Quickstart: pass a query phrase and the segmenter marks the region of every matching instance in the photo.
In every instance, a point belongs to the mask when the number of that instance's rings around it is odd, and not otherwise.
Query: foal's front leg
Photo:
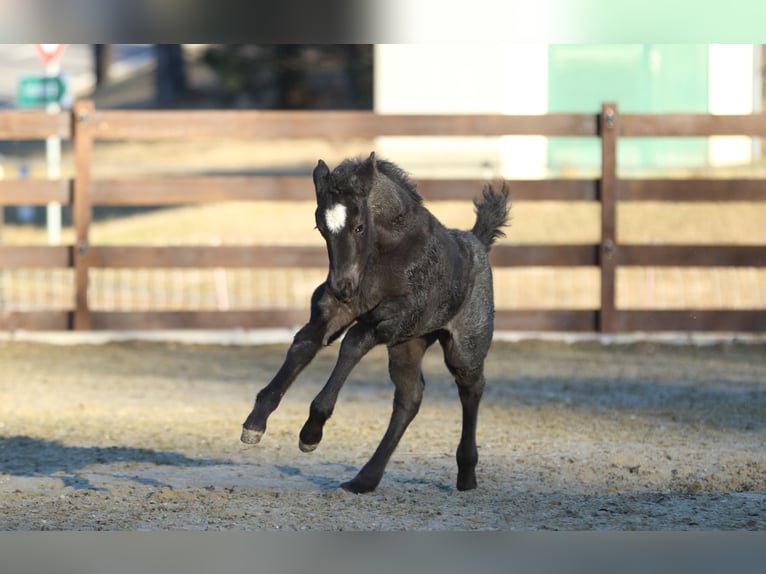
[[[302,452],[309,452],[314,451],[322,439],[323,427],[332,414],[340,391],[351,371],[366,353],[377,344],[378,340],[374,327],[364,323],[356,323],[348,332],[342,342],[337,362],[326,384],[311,403],[309,416],[299,435],[299,447]]]
[[[282,398],[299,373],[308,365],[322,346],[327,344],[354,320],[354,314],[348,306],[340,303],[327,292],[323,284],[315,290],[312,299],[311,320],[296,334],[281,367],[272,380],[257,395],[254,407],[243,425],[241,441],[250,444],[258,443],[265,431],[268,417],[278,406]]]

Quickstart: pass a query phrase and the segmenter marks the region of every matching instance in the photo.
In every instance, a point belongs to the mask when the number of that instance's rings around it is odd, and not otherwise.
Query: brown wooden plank
[[[617,163],[617,135],[622,121],[615,103],[604,103],[600,118],[601,152],[601,185],[600,189],[601,217],[600,281],[601,285],[600,296],[599,331],[603,333],[613,332],[615,328],[614,324],[615,302],[615,279],[616,261],[615,254],[617,243],[616,227]]]
[[[510,190],[511,201],[535,201],[539,200],[558,201],[592,201],[598,198],[598,180],[592,179],[560,179],[553,178],[538,180],[526,180],[510,179],[506,180]],[[453,180],[421,179],[416,182],[419,193],[427,200],[470,200],[479,196],[483,187],[489,181],[480,179],[457,179]],[[493,179],[488,183],[496,183]]]
[[[766,246],[754,245],[620,245],[618,257],[619,264],[625,266],[651,266],[682,267],[699,266],[766,267]]]
[[[263,139],[286,138],[324,138],[328,139],[371,138],[382,136],[482,136],[520,135],[573,136],[596,136],[597,120],[595,114],[551,114],[531,116],[516,116],[496,114],[472,114],[454,115],[378,114],[371,112],[347,111],[216,111],[97,110],[95,117],[95,138],[100,139],[142,139],[146,140],[204,138],[252,138]]]
[[[145,179],[97,180],[93,182],[93,203],[97,205],[163,205],[242,200],[282,200],[305,201],[314,200],[315,194],[311,176],[257,176],[176,177],[156,178]]]
[[[94,205],[165,205],[239,200],[298,201],[313,201],[315,197],[311,176],[275,175],[256,175],[252,176],[208,176],[94,180],[92,184]],[[550,179],[546,180],[508,180],[512,200],[573,200],[589,201],[597,198],[598,180]],[[454,200],[471,200],[479,196],[487,181],[478,179],[458,179],[454,180],[424,179],[416,181],[418,190],[425,199],[431,201]]]
[[[623,137],[683,137],[729,135],[736,135],[766,137],[766,114],[730,115],[684,114],[624,114],[619,134]]]
[[[105,330],[184,329],[212,329],[294,327],[302,325],[308,318],[309,309],[268,309],[241,311],[171,311],[91,312],[91,328]],[[615,326],[618,332],[704,331],[711,332],[766,332],[766,309],[747,310],[617,310]],[[594,332],[597,321],[597,310],[496,310],[495,325],[496,330],[560,332]],[[0,311],[0,330],[67,330],[71,322],[71,313],[66,311]]]
[[[502,309],[495,312],[494,326],[496,330],[521,331],[576,332],[594,332],[597,327],[597,312],[593,310],[559,310],[549,309],[529,310],[525,309],[517,310]]]
[[[75,138],[74,149],[75,177],[73,195],[73,221],[76,239],[74,255],[75,279],[75,307],[73,321],[73,329],[90,329],[90,311],[88,303],[89,276],[88,269],[89,232],[92,218],[91,189],[92,150],[93,144],[93,123],[94,107],[92,101],[82,101],[76,103],[72,113],[72,120]]]
[[[0,205],[45,205],[50,202],[58,202],[62,204],[70,204],[72,197],[72,181],[67,179],[63,180],[18,179],[14,180],[0,180]]]
[[[209,268],[213,267],[236,268],[291,267],[325,267],[327,263],[326,249],[322,246],[183,246],[90,246],[86,258],[89,266],[97,268]],[[598,246],[587,245],[495,245],[490,253],[490,259],[493,265],[499,267],[530,266],[579,266],[596,265],[598,261]]]
[[[34,246],[0,245],[0,269],[68,268],[72,266],[72,248],[68,246]]]
[[[325,248],[321,246],[270,246],[255,245],[251,246],[90,246],[85,257],[88,266],[98,268],[212,268],[219,267],[228,268],[291,267],[327,267],[327,257]]]
[[[71,313],[66,311],[14,311],[0,310],[0,330],[8,331],[21,330],[33,330],[60,331],[69,329],[71,322]]]
[[[766,309],[738,310],[729,309],[723,310],[621,310],[617,311],[616,324],[617,330],[622,332],[693,331],[724,332],[766,332]]]
[[[766,179],[661,179],[639,180],[619,180],[618,185],[618,196],[621,201],[675,201],[679,202],[696,201],[707,201],[711,202],[728,201],[766,201]]]
[[[599,264],[599,246],[590,244],[578,245],[542,245],[534,244],[514,245],[500,244],[492,247],[490,254],[490,261],[493,266],[500,267],[533,266],[594,266]]]
[[[64,139],[69,139],[72,135],[70,115],[65,112],[55,115],[42,111],[32,111],[2,110],[0,114],[0,140],[43,140],[50,136],[58,136]]]
[[[300,326],[307,322],[310,314],[308,309],[265,309],[263,310],[231,311],[133,311],[127,312],[95,311],[91,313],[92,328],[102,330],[141,330],[164,329],[249,329],[283,327],[291,328]]]

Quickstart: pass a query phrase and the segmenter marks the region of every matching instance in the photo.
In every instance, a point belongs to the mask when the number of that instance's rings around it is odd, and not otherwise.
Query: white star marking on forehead
[[[346,207],[342,204],[338,203],[325,211],[325,222],[330,232],[335,233],[339,232],[345,225],[346,221]]]

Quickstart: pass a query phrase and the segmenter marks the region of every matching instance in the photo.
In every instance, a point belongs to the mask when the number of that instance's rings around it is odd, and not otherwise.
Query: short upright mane
[[[423,200],[421,195],[417,192],[415,183],[410,178],[406,172],[393,163],[386,160],[376,160],[376,166],[378,170],[400,186],[405,189],[414,201],[422,204]]]
[[[390,161],[374,159],[372,155],[371,158],[365,159],[358,158],[354,159],[347,159],[337,166],[330,175],[332,183],[330,190],[336,189],[342,193],[357,193],[361,191],[358,174],[368,161],[374,161],[376,171],[383,175],[400,188],[404,190],[409,198],[416,203],[422,204],[423,200],[417,191],[415,185],[406,172]]]

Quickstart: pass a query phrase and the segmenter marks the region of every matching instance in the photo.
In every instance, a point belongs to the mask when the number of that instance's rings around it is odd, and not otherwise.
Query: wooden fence
[[[699,114],[620,114],[616,104],[606,103],[597,114],[552,114],[537,116],[479,115],[379,115],[368,112],[185,111],[131,111],[97,110],[90,101],[81,101],[70,111],[55,115],[34,111],[0,111],[0,140],[37,140],[52,136],[73,140],[74,178],[61,180],[10,180],[0,182],[0,205],[44,205],[52,201],[71,205],[76,241],[70,246],[0,246],[0,270],[31,268],[73,268],[75,300],[72,310],[0,311],[0,329],[63,330],[111,329],[252,328],[300,325],[308,318],[307,309],[281,309],[210,311],[93,311],[88,304],[89,270],[99,268],[195,268],[326,267],[326,255],[322,247],[208,246],[99,246],[89,241],[93,205],[168,205],[233,200],[312,200],[313,190],[310,177],[290,176],[207,177],[160,179],[100,180],[92,178],[92,147],[95,140],[219,138],[373,138],[377,136],[494,136],[517,135],[566,136],[601,138],[601,176],[594,179],[555,179],[510,181],[516,200],[595,201],[601,205],[601,241],[597,244],[551,245],[497,245],[490,254],[494,267],[553,266],[590,266],[600,268],[600,306],[596,309],[551,309],[497,310],[497,330],[597,332],[684,331],[766,332],[766,309],[645,310],[615,308],[616,271],[618,266],[723,266],[766,267],[766,246],[730,245],[634,245],[617,243],[617,201],[766,201],[766,179],[619,179],[617,175],[617,138],[740,135],[766,138],[766,115],[718,116]],[[417,188],[427,200],[468,199],[484,182],[477,180],[420,180]]]

